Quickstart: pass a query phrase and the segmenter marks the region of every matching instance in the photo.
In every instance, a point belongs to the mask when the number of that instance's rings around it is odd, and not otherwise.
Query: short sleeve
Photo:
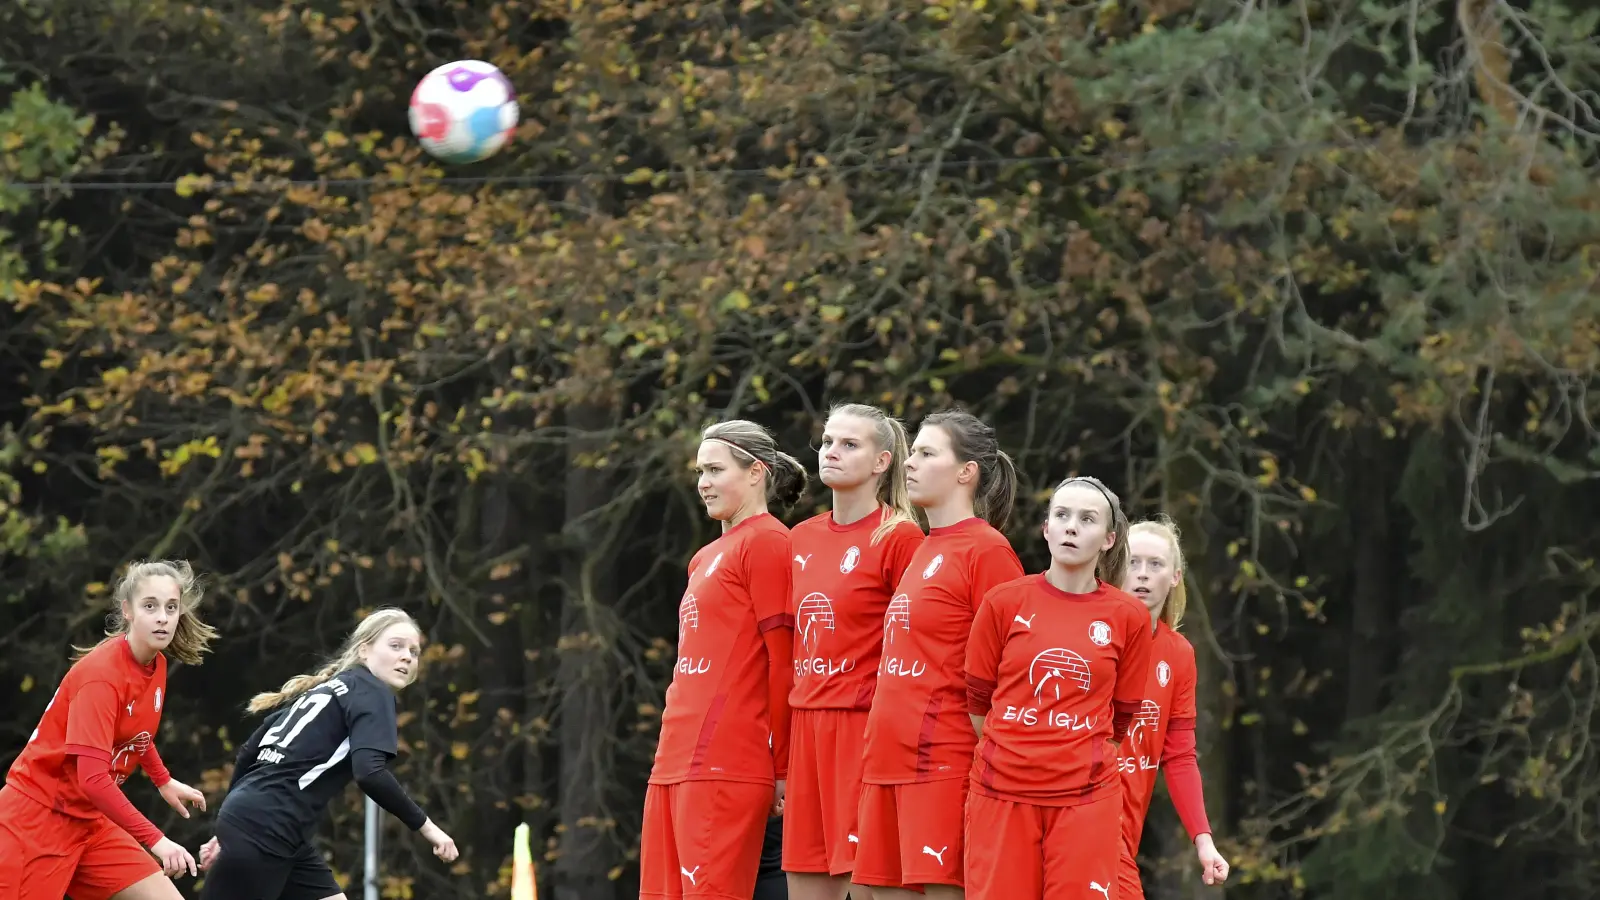
[[[925,538],[920,528],[913,523],[908,522],[897,525],[885,539],[887,544],[883,557],[884,561],[883,578],[891,593],[898,591],[898,586],[913,557]]]
[[[1009,544],[1003,542],[986,547],[976,549],[972,565],[972,576],[971,595],[975,607],[997,586],[1023,577],[1025,573],[1021,562]]]
[[[998,681],[998,664],[1003,646],[1007,620],[1000,608],[1006,607],[1005,592],[997,589],[989,592],[981,601],[973,620],[971,633],[967,644],[965,670],[969,678],[978,680],[992,685]]]
[[[398,753],[398,728],[394,696],[386,690],[359,683],[343,698],[351,751],[369,749],[392,756]]]
[[[1118,661],[1114,698],[1114,702],[1129,706],[1136,710],[1143,699],[1147,686],[1149,660],[1154,640],[1148,614],[1137,602],[1131,600],[1122,604],[1124,631],[1128,636]]]
[[[70,697],[65,739],[66,751],[73,754],[85,749],[103,754],[106,760],[110,760],[113,749],[115,724],[120,705],[120,694],[114,686],[105,682],[91,682],[84,685]]]
[[[781,627],[794,627],[794,617],[790,611],[792,583],[792,566],[791,543],[787,534],[779,531],[764,531],[752,536],[746,545],[743,556],[745,582],[751,596],[759,631],[763,633]]]
[[[1197,686],[1197,670],[1194,649],[1181,634],[1176,636],[1180,659],[1173,661],[1177,670],[1174,674],[1177,680],[1174,690],[1172,705],[1171,722],[1187,721],[1193,723],[1197,716],[1196,690]]]

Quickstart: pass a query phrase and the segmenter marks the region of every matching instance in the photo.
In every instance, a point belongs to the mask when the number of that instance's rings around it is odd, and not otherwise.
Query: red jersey
[[[925,538],[914,522],[900,522],[875,544],[871,540],[882,520],[880,515],[869,515],[851,525],[837,525],[830,511],[799,523],[791,532],[793,561],[792,592],[796,631],[794,646],[795,683],[789,699],[793,708],[869,710],[877,681],[877,670],[883,647],[884,614],[913,554]]]
[[[1150,651],[1150,665],[1141,704],[1119,753],[1119,767],[1123,776],[1123,807],[1122,826],[1127,846],[1138,848],[1158,772],[1161,766],[1169,731],[1194,730],[1196,717],[1196,689],[1197,673],[1194,650],[1185,637],[1164,622],[1158,622]]]
[[[793,625],[788,609],[792,560],[788,528],[768,513],[746,519],[695,554],[690,563],[688,583],[679,608],[679,638],[674,678],[666,693],[661,732],[650,784],[673,784],[697,779],[773,784],[775,777],[768,693],[768,658],[764,632]]]
[[[999,799],[1044,806],[1070,806],[1093,801],[1118,788],[1115,749],[1106,743],[1130,725],[1144,695],[1151,640],[1149,611],[1134,597],[1103,583],[1086,595],[1059,591],[1041,574],[1007,583],[987,595],[973,625],[966,663],[973,714],[985,714],[982,736],[971,767],[971,789]]]
[[[142,666],[134,657],[126,638],[106,640],[70,667],[30,739],[7,773],[6,784],[53,811],[79,818],[94,819],[103,815],[79,787],[74,756],[81,754],[109,759],[112,774],[119,786],[138,768],[158,729],[166,690],[167,670],[165,657],[158,652],[151,667]]]
[[[882,621],[882,657],[865,736],[863,781],[875,785],[938,781],[966,777],[976,739],[967,711],[965,680],[962,671],[975,610],[988,589],[1023,575],[1023,567],[1004,535],[976,516],[947,527],[934,528],[915,552]]]

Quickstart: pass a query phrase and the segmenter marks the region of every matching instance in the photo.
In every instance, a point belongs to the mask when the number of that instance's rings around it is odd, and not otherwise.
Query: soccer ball
[[[506,145],[518,121],[519,113],[511,83],[499,69],[490,63],[476,60],[463,60],[446,64],[431,71],[417,85],[410,100],[409,115],[411,129],[427,153],[446,163],[469,163],[488,158]]]

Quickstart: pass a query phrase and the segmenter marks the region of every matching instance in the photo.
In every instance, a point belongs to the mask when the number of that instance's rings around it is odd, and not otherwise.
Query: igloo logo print
[[[1089,731],[1095,727],[1096,717],[1069,710],[1077,695],[1091,691],[1092,677],[1089,663],[1084,657],[1067,648],[1053,647],[1038,653],[1030,664],[1028,676],[1032,692],[1025,705],[1007,704],[1000,715],[1003,722],[1026,728],[1044,727],[1073,731]],[[1061,710],[1054,708],[1057,703],[1065,703],[1069,709]]]
[[[812,592],[802,599],[797,608],[796,623],[800,631],[802,647],[808,655],[816,653],[823,634],[835,630],[835,619],[832,600],[820,592]]]
[[[901,593],[893,598],[886,610],[884,620],[884,654],[880,659],[878,672],[880,677],[887,676],[919,677],[927,671],[926,663],[919,659],[891,655],[890,650],[895,647],[897,638],[903,639],[911,634],[911,603],[908,594]],[[902,641],[901,647],[895,649],[895,653],[906,652],[915,653],[915,646],[906,646],[910,642]]]
[[[698,631],[699,615],[697,600],[693,594],[686,594],[680,603],[679,616],[679,654],[675,668],[676,675],[687,676],[703,674],[709,671],[711,661],[707,658],[684,653],[685,645],[690,635]]]
[[[813,592],[806,595],[797,606],[796,621],[803,655],[794,660],[796,679],[811,676],[824,678],[853,671],[856,661],[848,657],[836,658],[823,652],[822,643],[826,635],[835,631],[836,623],[832,599],[819,592]]]
[[[697,631],[699,614],[696,597],[692,594],[686,594],[681,602],[678,615],[680,623],[679,632],[680,642],[690,631]]]
[[[1060,700],[1063,686],[1074,685],[1086,693],[1091,689],[1091,673],[1087,661],[1073,651],[1063,648],[1051,648],[1038,653],[1030,665],[1029,682],[1034,688],[1033,693],[1036,700]]]
[[[1119,770],[1125,775],[1136,775],[1143,772],[1151,772],[1160,767],[1159,746],[1153,743],[1160,726],[1162,713],[1160,706],[1151,700],[1145,699],[1131,724],[1127,739],[1118,760]]]

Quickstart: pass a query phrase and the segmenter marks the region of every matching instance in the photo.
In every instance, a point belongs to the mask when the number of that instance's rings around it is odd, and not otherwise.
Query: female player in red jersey
[[[1141,705],[1151,642],[1148,612],[1120,587],[1127,564],[1127,523],[1116,496],[1095,478],[1080,477],[1064,480],[1052,496],[1043,530],[1052,560],[1047,572],[1005,584],[987,595],[973,625],[967,659],[968,697],[980,739],[972,764],[966,824],[967,895],[975,900],[1036,900],[1064,898],[1115,900],[1122,809],[1116,744],[1124,739]]]
[[[853,883],[871,888],[875,900],[902,900],[921,892],[932,898],[961,898],[963,883],[963,812],[975,736],[967,711],[963,663],[974,612],[988,589],[1023,575],[1023,567],[1000,529],[1004,527],[1014,504],[1017,479],[1011,459],[999,449],[993,430],[967,412],[945,411],[924,419],[906,465],[909,499],[926,513],[931,532],[916,550],[884,615],[879,673],[864,740],[863,788],[857,826],[858,844]]]
[[[709,517],[722,523],[722,536],[697,552],[689,564],[688,583],[679,607],[679,640],[673,681],[667,691],[660,737],[644,805],[641,856],[641,898],[709,897],[748,900],[754,891],[768,816],[782,813],[789,751],[789,693],[792,686],[793,620],[789,607],[792,556],[788,529],[767,511],[769,500],[791,505],[803,491],[807,475],[798,461],[779,451],[771,434],[755,423],[736,419],[705,428],[697,456],[698,490]]]
[[[877,680],[885,611],[910,560],[924,538],[904,483],[909,448],[903,425],[877,408],[857,403],[834,407],[826,421],[819,451],[819,479],[832,490],[832,510],[799,523],[791,533],[795,627],[790,766],[785,800],[783,867],[789,875],[789,900],[845,900],[855,860],[856,821],[861,793],[862,739]],[[869,900],[860,890],[852,900]]]
[[[187,562],[154,561],[133,564],[115,586],[113,627],[96,647],[80,652],[0,789],[0,900],[60,900],[65,893],[76,900],[179,900],[180,894],[168,876],[196,873],[192,854],[166,837],[130,804],[120,787],[136,768],[143,768],[167,803],[188,819],[188,806],[206,808],[202,793],[170,778],[153,743],[166,697],[166,654],[188,665],[199,665],[216,632],[197,617],[195,608],[203,592]]]
[[[1148,675],[1140,709],[1118,756],[1123,779],[1121,864],[1118,872],[1119,900],[1144,900],[1136,856],[1158,769],[1165,772],[1170,795],[1197,852],[1204,884],[1220,884],[1226,880],[1230,867],[1214,846],[1207,818],[1195,747],[1196,670],[1194,649],[1177,629],[1185,610],[1184,564],[1177,528],[1168,518],[1161,517],[1134,524],[1130,531],[1130,559],[1123,587],[1148,608],[1153,638]]]

